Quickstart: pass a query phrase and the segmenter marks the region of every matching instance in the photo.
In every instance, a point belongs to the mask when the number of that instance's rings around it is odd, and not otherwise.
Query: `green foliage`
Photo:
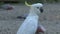
[[[4,4],[4,2],[0,2],[0,6]]]
[[[0,6],[2,4],[4,4],[4,2],[0,2]]]
[[[47,2],[45,3],[50,3],[59,2],[60,0],[18,0],[23,3],[26,1],[29,3],[35,3],[39,2],[43,3]]]
[[[18,0],[16,2],[18,1],[20,3],[24,3],[26,1],[30,4],[37,3],[53,3],[60,2],[60,0]],[[1,2],[0,1],[0,5],[5,3]]]

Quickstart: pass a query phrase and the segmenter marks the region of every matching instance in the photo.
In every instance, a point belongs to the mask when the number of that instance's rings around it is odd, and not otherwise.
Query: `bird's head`
[[[24,3],[28,6],[29,6],[37,12],[39,13],[43,13],[43,4],[42,3],[38,3],[30,5],[26,2]]]

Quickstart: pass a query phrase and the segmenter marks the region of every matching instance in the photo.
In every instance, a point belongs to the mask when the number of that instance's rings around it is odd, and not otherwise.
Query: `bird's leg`
[[[42,28],[40,27],[42,26],[38,26],[37,29],[36,34],[39,34],[40,32],[44,34],[44,32]]]

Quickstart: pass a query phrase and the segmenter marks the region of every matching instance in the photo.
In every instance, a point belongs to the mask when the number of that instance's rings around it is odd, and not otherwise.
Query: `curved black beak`
[[[43,12],[43,8],[41,6],[40,11],[42,14]]]

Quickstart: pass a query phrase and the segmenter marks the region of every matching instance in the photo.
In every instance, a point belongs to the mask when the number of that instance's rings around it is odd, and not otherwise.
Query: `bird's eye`
[[[36,8],[39,9],[39,7]]]

